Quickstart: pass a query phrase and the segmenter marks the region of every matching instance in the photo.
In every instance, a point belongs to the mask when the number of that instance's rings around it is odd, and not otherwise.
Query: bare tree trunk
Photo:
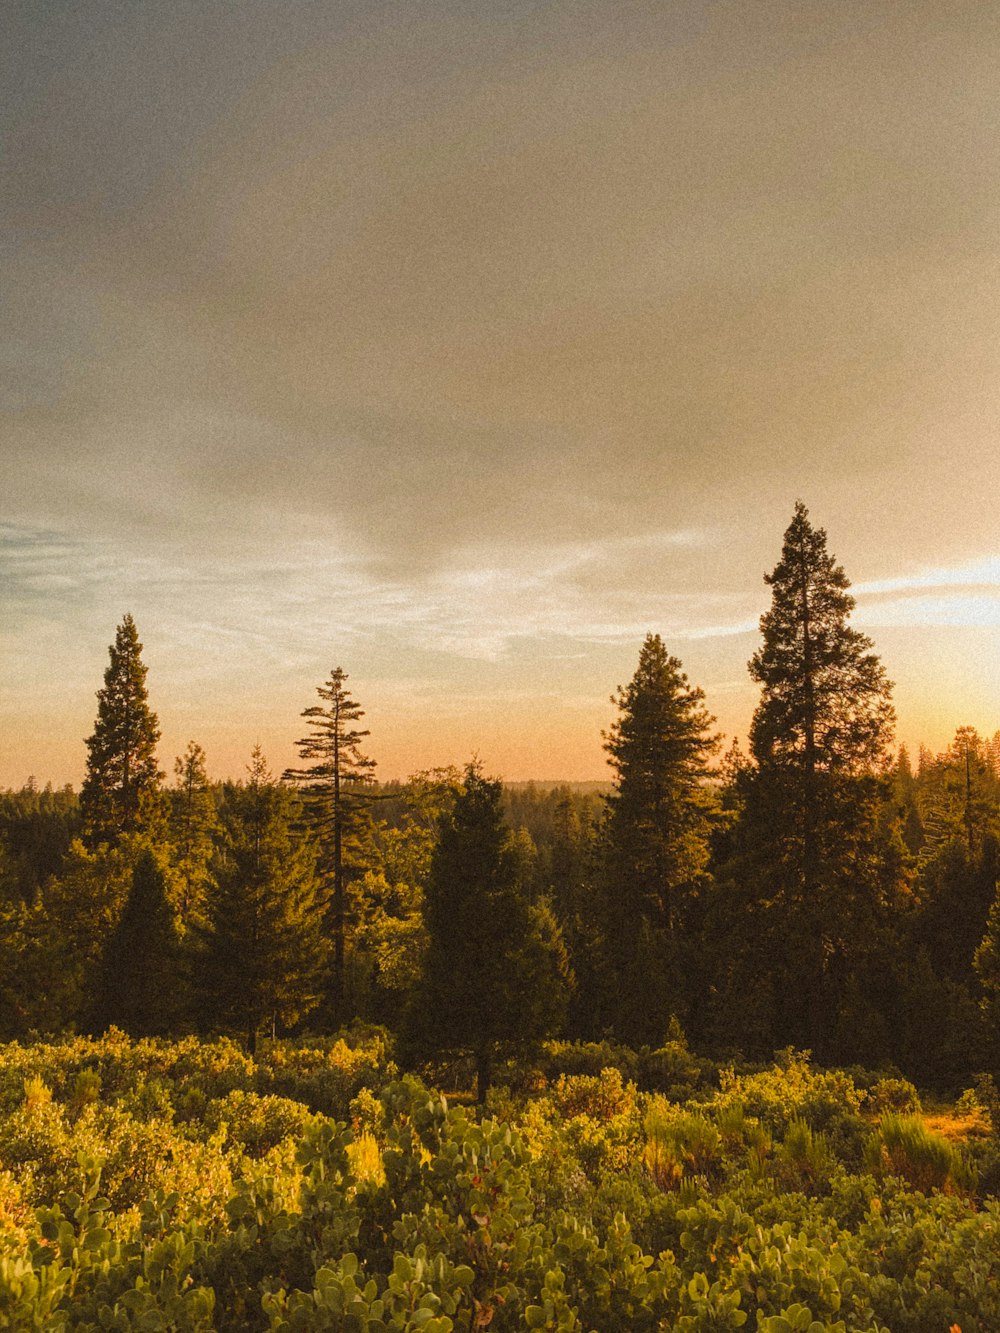
[[[477,1051],[477,1104],[480,1106],[484,1105],[491,1083],[492,1063],[492,1050],[487,1044]]]

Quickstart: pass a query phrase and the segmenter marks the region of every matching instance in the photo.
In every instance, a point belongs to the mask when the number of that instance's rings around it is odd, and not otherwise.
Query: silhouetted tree
[[[750,729],[751,750],[762,781],[775,785],[790,804],[778,833],[806,892],[817,881],[822,861],[832,849],[824,843],[824,830],[839,840],[842,830],[839,818],[830,819],[831,807],[839,807],[838,781],[884,772],[894,723],[890,683],[869,639],[847,623],[854,604],[846,575],[827,549],[825,530],[812,528],[805,507],[800,501],[785,536],[780,562],[765,581],[772,589],[772,606],[761,619],[763,643],[749,663],[750,674],[763,688]]]
[[[472,1053],[476,1059],[478,1100],[485,1098],[498,1048],[526,1045],[557,1029],[563,1017],[570,980],[565,952],[554,917],[544,905],[533,909],[518,887],[516,864],[501,806],[501,782],[486,780],[474,763],[466,769],[462,790],[441,820],[426,893],[425,914],[428,942],[424,975],[411,1015],[411,1035],[430,1050]]]
[[[374,762],[361,752],[361,742],[369,733],[354,726],[365,714],[346,689],[347,674],[338,666],[317,690],[324,704],[311,706],[301,713],[314,731],[297,742],[300,759],[317,761],[306,767],[286,770],[282,779],[295,785],[303,796],[307,817],[320,850],[320,870],[331,891],[331,925],[334,947],[331,996],[334,1021],[344,1020],[344,984],[346,880],[356,868],[356,855],[362,831],[367,825]]]
[[[739,927],[745,945],[756,943],[755,971],[765,965],[772,975],[777,1040],[807,1045],[830,1057],[839,1015],[843,1021],[846,978],[853,977],[853,994],[864,997],[868,988],[858,984],[867,966],[877,984],[876,948],[886,908],[901,880],[906,849],[881,816],[894,717],[890,697],[891,685],[869,639],[847,623],[854,605],[845,573],[828,551],[825,531],[813,528],[800,502],[785,535],[780,561],[765,581],[772,588],[772,605],[761,621],[763,642],[748,666],[763,692],[749,731],[754,767],[742,781],[745,800],[740,827],[741,859],[734,876],[752,901],[745,904],[747,930]],[[873,1016],[867,1009],[850,1018],[856,1031]]]
[[[116,632],[115,643],[110,646],[110,663],[104,675],[104,686],[98,693],[98,713],[93,734],[87,741],[88,754],[86,775],[79,797],[87,844],[92,847],[102,842],[114,843],[124,836],[155,824],[161,812],[160,783],[164,775],[158,770],[155,749],[160,736],[157,717],[148,706],[145,680],[148,669],[141,660],[142,647],[133,618],[127,614]]]
[[[974,967],[980,990],[980,1001],[985,1041],[981,1042],[977,1051],[976,1071],[981,1073],[985,1069],[993,1073],[995,1079],[1000,1078],[1000,879],[995,875],[994,899],[988,914],[983,938],[974,956]]]
[[[546,849],[546,871],[545,892],[563,937],[575,983],[571,991],[567,1019],[567,1032],[575,1036],[598,1036],[600,982],[604,963],[604,938],[596,909],[600,876],[600,838],[601,818],[592,800],[575,799],[567,788],[555,796],[551,839]]]
[[[714,720],[703,706],[704,691],[689,685],[679,660],[669,655],[659,635],[649,634],[643,645],[634,677],[611,698],[621,712],[604,739],[616,775],[615,790],[608,802],[607,843],[608,865],[607,957],[610,964],[616,1027],[620,1035],[635,1042],[654,1040],[664,1034],[672,1007],[682,1003],[685,983],[676,973],[682,969],[684,910],[707,865],[714,814],[714,798],[705,784],[708,761],[718,748],[719,738],[709,730]]]
[[[3,878],[24,902],[33,903],[45,882],[59,871],[73,839],[80,832],[80,818],[78,797],[69,786],[55,791],[50,785],[41,790],[32,779],[19,790],[0,792],[0,863],[4,868]]]
[[[932,756],[925,751],[918,779],[914,783],[916,800],[919,806],[923,838],[919,850],[922,861],[929,861],[951,844],[962,842],[970,862],[975,859],[986,837],[1000,833],[1000,779],[994,766],[990,742],[980,737],[974,727],[961,726],[945,753]]]
[[[135,1037],[166,1035],[174,1027],[180,1002],[178,943],[173,913],[167,898],[165,873],[151,850],[144,850],[137,860],[123,911],[108,940],[101,961],[94,1014],[94,1027],[99,1033],[113,1024]]]

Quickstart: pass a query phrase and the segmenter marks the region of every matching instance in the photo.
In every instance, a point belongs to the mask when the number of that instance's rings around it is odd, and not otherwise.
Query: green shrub
[[[388,1043],[381,1034],[376,1034],[357,1047],[352,1047],[342,1038],[312,1040],[309,1045],[286,1042],[269,1043],[259,1057],[254,1090],[262,1094],[273,1094],[303,1102],[312,1111],[345,1119],[349,1113],[350,1103],[362,1088],[379,1089],[396,1075],[396,1069],[388,1057]]]
[[[887,1113],[903,1115],[918,1114],[922,1108],[919,1096],[914,1085],[905,1078],[884,1078],[879,1080],[869,1089],[863,1105],[864,1111],[876,1119]]]
[[[678,1110],[662,1099],[652,1099],[644,1121],[647,1141],[643,1160],[647,1170],[660,1189],[675,1188],[685,1177],[703,1177],[713,1173],[720,1163],[722,1140],[718,1127],[703,1115]]]
[[[866,1165],[876,1174],[898,1177],[922,1192],[938,1189],[943,1191],[968,1190],[973,1184],[972,1174],[961,1154],[949,1141],[928,1131],[919,1117],[890,1114],[883,1115],[878,1133],[871,1141],[866,1156]]]
[[[629,1048],[610,1042],[585,1042],[549,1041],[543,1044],[539,1060],[539,1067],[549,1082],[553,1082],[561,1076],[577,1076],[582,1075],[597,1077],[606,1069],[617,1069],[625,1081],[638,1082],[640,1061],[637,1054]]]
[[[639,1096],[633,1082],[623,1082],[620,1070],[606,1067],[599,1075],[561,1076],[545,1098],[538,1100],[536,1116],[555,1128],[555,1134],[539,1136],[547,1142],[544,1151],[553,1152],[555,1138],[560,1139],[560,1149],[594,1179],[603,1170],[622,1170],[638,1157],[642,1148],[642,1116]]]
[[[717,1066],[710,1060],[693,1056],[683,1041],[673,1039],[654,1051],[642,1051],[639,1061],[638,1084],[644,1089],[665,1095],[669,1100],[680,1103],[712,1092],[718,1087],[719,1073]]]
[[[313,1116],[302,1103],[286,1098],[236,1090],[207,1104],[201,1122],[204,1129],[213,1134],[223,1130],[225,1148],[237,1147],[251,1157],[260,1158],[290,1136],[301,1137]]]
[[[788,1053],[782,1062],[763,1072],[739,1076],[732,1069],[720,1071],[720,1093],[710,1104],[720,1108],[738,1101],[743,1107],[745,1114],[758,1120],[771,1132],[781,1136],[793,1119],[805,1120],[813,1130],[827,1130],[837,1118],[858,1113],[864,1097],[848,1075],[836,1070],[815,1070],[809,1062],[807,1053]]]
[[[868,1133],[871,1174],[850,1173],[832,1159],[834,1134],[858,1121],[856,1091],[792,1059],[789,1068],[747,1074],[700,1107],[639,1094],[618,1069],[561,1077],[548,1093],[525,1104],[505,1096],[507,1121],[454,1106],[412,1077],[383,1084],[377,1105],[366,1084],[348,1102],[354,1128],[311,1112],[305,1102],[260,1089],[275,1067],[307,1088],[334,1075],[340,1096],[364,1063],[379,1078],[388,1063],[335,1042],[264,1052],[260,1064],[219,1043],[133,1043],[111,1036],[0,1052],[0,1328],[39,1329],[311,1330],[488,1328],[493,1333],[539,1328],[578,1333],[862,1330],[866,1333],[996,1332],[1000,1325],[1000,1206],[964,1193],[971,1176],[962,1155],[906,1116],[888,1115]],[[837,1115],[826,1107],[839,1085],[851,1093]],[[653,1144],[664,1154],[658,1167],[648,1156]],[[983,1163],[994,1141],[976,1147]]]
[[[617,1116],[636,1113],[638,1105],[635,1084],[623,1082],[621,1072],[615,1068],[606,1068],[596,1075],[560,1076],[550,1095],[555,1112],[566,1119],[586,1114],[598,1120],[609,1120]]]
[[[775,1158],[776,1178],[783,1187],[811,1191],[828,1188],[835,1162],[825,1135],[814,1132],[806,1120],[795,1119],[790,1122]]]

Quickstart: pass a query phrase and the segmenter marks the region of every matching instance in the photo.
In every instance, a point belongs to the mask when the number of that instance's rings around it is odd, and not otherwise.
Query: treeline
[[[255,749],[243,782],[210,783],[202,749],[192,742],[167,783],[157,764],[158,720],[150,707],[137,627],[127,615],[112,644],[81,792],[25,789],[0,795],[0,1035],[13,1038],[74,1028],[99,1033],[112,1023],[135,1035],[235,1031],[253,1048],[259,1032],[332,1031],[357,1020],[390,1026],[404,1059],[473,1058],[484,1093],[498,1054],[555,1033],[655,1049],[680,1027],[699,1050],[756,1059],[792,1045],[828,1064],[894,1065],[922,1083],[959,1087],[1000,1063],[1000,743],[963,726],[945,753],[894,751],[891,686],[870,640],[850,626],[849,581],[799,504],[768,582],[773,596],[749,670],[762,689],[745,753],[734,743],[724,754],[703,696],[656,634],[646,637],[633,678],[613,696],[617,714],[604,738],[613,780],[608,792],[502,786],[472,766],[378,784],[359,708],[339,667],[317,690],[319,702],[304,710],[299,767],[277,777]]]

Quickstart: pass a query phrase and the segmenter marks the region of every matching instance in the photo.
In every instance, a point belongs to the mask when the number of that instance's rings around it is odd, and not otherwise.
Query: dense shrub
[[[863,1103],[863,1110],[867,1114],[877,1118],[889,1112],[904,1115],[919,1113],[921,1109],[921,1102],[915,1086],[904,1078],[882,1078],[869,1088]]]
[[[974,1182],[969,1165],[958,1150],[944,1137],[929,1132],[918,1116],[898,1116],[889,1112],[882,1118],[877,1136],[872,1139],[866,1156],[868,1165],[875,1173],[898,1177],[923,1193],[934,1189],[948,1191],[969,1190]]]
[[[260,1093],[270,1093],[303,1102],[311,1111],[346,1118],[352,1100],[363,1087],[379,1087],[397,1074],[396,1066],[389,1060],[389,1042],[383,1033],[377,1031],[355,1046],[342,1038],[328,1039],[313,1039],[308,1043],[281,1042],[268,1044],[259,1056],[255,1087]]]
[[[259,1158],[291,1136],[300,1137],[314,1117],[302,1103],[287,1098],[234,1090],[225,1097],[216,1099],[207,1104],[201,1123],[210,1132],[221,1132],[224,1146],[241,1148],[248,1156]]]
[[[772,1133],[782,1136],[793,1120],[803,1120],[814,1130],[826,1130],[845,1115],[857,1115],[865,1098],[847,1074],[837,1070],[815,1070],[809,1062],[808,1053],[788,1052],[772,1070],[740,1076],[730,1069],[721,1071],[719,1093],[712,1104],[718,1108],[739,1104],[747,1115],[758,1120]]]
[[[671,1188],[679,1185],[685,1177],[709,1177],[721,1162],[722,1138],[716,1125],[704,1115],[682,1111],[659,1098],[654,1100],[647,1111],[644,1124],[647,1140],[644,1155],[644,1164],[659,1188]]]
[[[37,1048],[0,1048],[0,1088],[19,1077],[19,1094],[5,1093],[0,1112],[0,1326],[17,1329],[338,1330],[490,1329],[491,1333],[537,1328],[607,1333],[829,1330],[990,1333],[1000,1327],[1000,1210],[992,1199],[979,1206],[966,1190],[962,1155],[904,1117],[888,1115],[870,1132],[869,1174],[849,1173],[835,1158],[833,1130],[857,1119],[859,1091],[796,1060],[786,1067],[730,1080],[717,1097],[680,1106],[662,1096],[643,1094],[615,1068],[563,1077],[527,1104],[506,1097],[503,1118],[454,1106],[413,1078],[383,1083],[385,1059],[335,1042],[281,1051],[280,1076],[342,1096],[366,1059],[378,1090],[359,1087],[347,1105],[353,1129],[267,1087],[274,1064],[251,1062],[215,1042],[199,1055],[184,1043],[126,1044],[116,1035],[108,1042]],[[846,1092],[839,1116],[829,1109],[838,1087]]]
[[[639,1075],[639,1057],[631,1049],[609,1041],[591,1042],[550,1041],[543,1044],[538,1064],[548,1081],[554,1082],[561,1076],[575,1076],[582,1075],[597,1077],[606,1069],[616,1069],[625,1081],[637,1082]]]
[[[689,1051],[685,1041],[673,1040],[654,1050],[642,1052],[640,1056],[638,1082],[643,1089],[663,1094],[671,1101],[682,1102],[711,1093],[719,1086],[719,1069],[711,1060],[697,1057]]]

